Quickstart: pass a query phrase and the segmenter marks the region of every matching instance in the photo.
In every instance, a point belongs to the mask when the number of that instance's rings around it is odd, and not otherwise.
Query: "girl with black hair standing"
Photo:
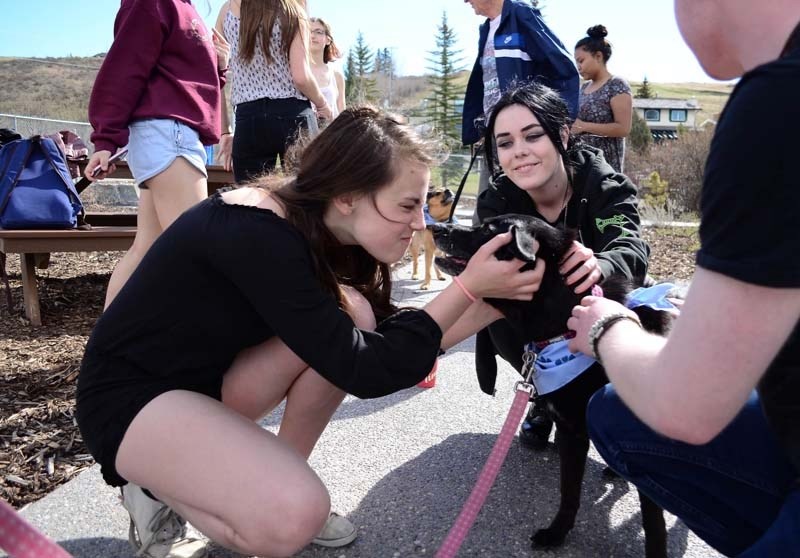
[[[625,138],[630,133],[632,122],[632,98],[630,86],[623,78],[612,75],[606,66],[612,53],[612,46],[606,39],[608,32],[604,26],[598,25],[589,29],[586,36],[576,44],[574,54],[580,75],[586,81],[580,88],[578,117],[572,127],[572,134],[579,134],[582,141],[603,151],[606,161],[618,172],[624,172]]]

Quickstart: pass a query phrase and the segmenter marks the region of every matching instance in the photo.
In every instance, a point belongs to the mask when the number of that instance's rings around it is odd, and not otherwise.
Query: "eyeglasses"
[[[323,36],[327,36],[327,34],[325,30],[321,29],[313,29],[309,32],[313,35]]]

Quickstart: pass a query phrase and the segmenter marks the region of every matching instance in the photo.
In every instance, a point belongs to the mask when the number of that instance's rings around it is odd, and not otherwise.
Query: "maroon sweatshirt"
[[[203,145],[213,145],[220,140],[220,89],[224,83],[223,72],[218,71],[217,60],[211,33],[189,0],[123,0],[114,24],[114,40],[95,80],[89,104],[89,118],[94,130],[91,136],[95,149],[113,151],[128,143],[128,126],[132,121],[150,118],[174,119],[183,122],[198,132]]]

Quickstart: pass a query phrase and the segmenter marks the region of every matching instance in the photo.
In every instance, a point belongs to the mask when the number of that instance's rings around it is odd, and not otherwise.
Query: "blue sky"
[[[547,22],[570,50],[590,26],[601,23],[607,26],[614,51],[609,66],[613,73],[637,82],[646,75],[652,82],[710,81],[680,37],[674,18],[672,0],[545,0],[543,13]],[[457,34],[465,65],[470,67],[477,53],[477,27],[482,21],[463,0],[404,0],[397,2],[382,0],[308,0],[309,14],[324,18],[331,24],[336,41],[345,52],[355,43],[357,33],[361,30],[370,48],[389,48],[393,52],[401,75],[418,75],[425,72],[427,52],[435,48],[435,34],[443,12],[447,12],[449,22]],[[62,0],[2,0],[4,29],[0,36],[0,56],[36,57],[77,55],[86,56],[106,51],[111,42],[114,17],[119,4],[116,0],[93,0],[89,2],[70,2]],[[199,12],[212,25],[224,0],[193,0]]]

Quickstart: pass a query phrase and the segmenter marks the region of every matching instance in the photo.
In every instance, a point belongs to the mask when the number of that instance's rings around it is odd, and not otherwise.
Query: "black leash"
[[[453,223],[454,216],[457,205],[464,187],[475,161],[480,153],[482,153],[483,146],[475,148],[466,172],[462,178],[455,195],[451,208],[449,216],[446,222],[449,223]]]

